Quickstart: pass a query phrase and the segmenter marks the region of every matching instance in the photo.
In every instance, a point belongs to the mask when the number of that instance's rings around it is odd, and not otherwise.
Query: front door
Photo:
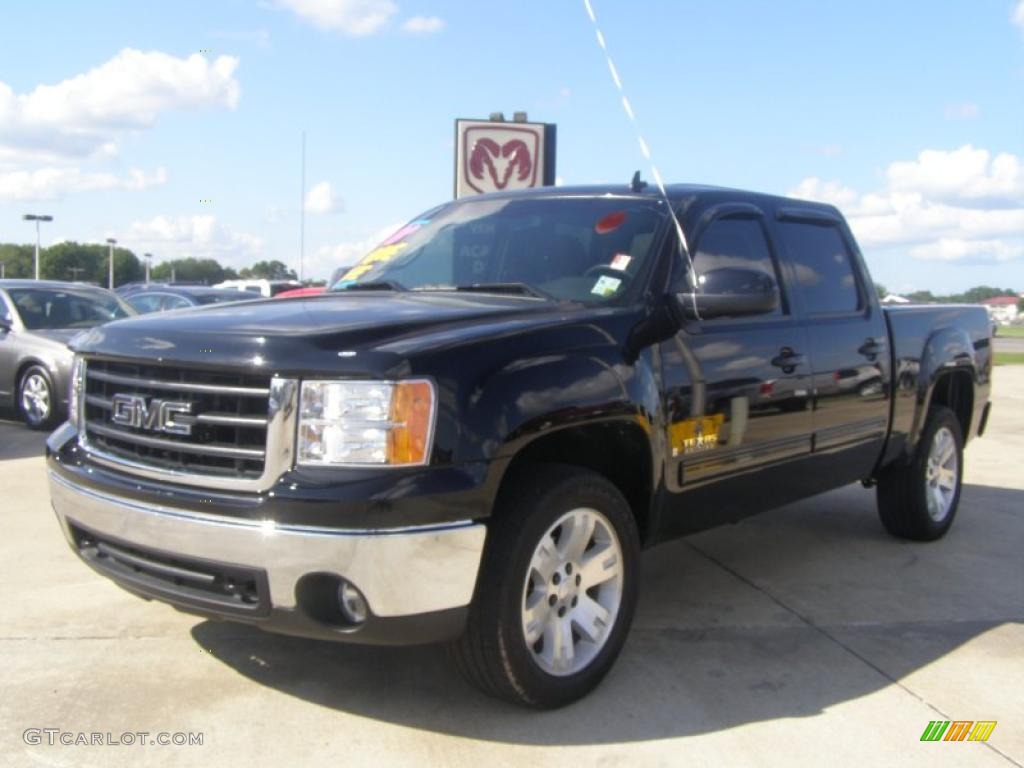
[[[706,223],[697,230],[693,250],[696,275],[721,267],[741,267],[766,272],[780,286],[781,302],[772,313],[751,317],[690,322],[660,346],[669,456],[665,482],[669,500],[660,525],[670,535],[701,529],[793,499],[793,488],[777,467],[791,466],[810,454],[812,425],[810,367],[805,330],[792,309],[763,213],[752,206],[730,204],[713,209],[700,218]],[[681,290],[686,280],[675,279],[675,288]]]

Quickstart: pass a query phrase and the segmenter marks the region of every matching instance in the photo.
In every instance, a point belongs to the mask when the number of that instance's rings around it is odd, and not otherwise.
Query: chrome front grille
[[[200,486],[252,490],[266,489],[291,465],[297,385],[295,381],[264,375],[203,370],[169,365],[88,359],[86,363],[81,411],[81,443],[94,459],[132,473]]]

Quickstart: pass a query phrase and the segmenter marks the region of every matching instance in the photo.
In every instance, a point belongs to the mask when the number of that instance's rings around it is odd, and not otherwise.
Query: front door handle
[[[795,352],[791,347],[783,347],[778,355],[771,360],[771,364],[776,367],[781,368],[786,373],[792,372],[796,366],[805,364],[805,355]]]
[[[873,338],[869,338],[858,348],[858,352],[862,355],[872,360],[880,353],[884,350],[885,345],[884,340]]]

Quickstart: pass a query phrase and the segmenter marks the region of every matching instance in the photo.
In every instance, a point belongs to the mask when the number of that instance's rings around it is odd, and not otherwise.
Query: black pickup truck
[[[52,503],[71,546],[90,566],[132,592],[199,615],[249,623],[275,632],[360,643],[408,644],[449,640],[457,666],[486,692],[528,705],[551,708],[575,700],[596,686],[622,649],[637,603],[641,548],[858,481],[876,487],[881,522],[894,536],[927,541],[946,534],[958,507],[964,443],[984,430],[988,414],[992,352],[986,310],[967,306],[882,308],[853,237],[838,210],[829,206],[745,192],[686,185],[669,187],[667,197],[632,185],[537,190],[470,198],[431,209],[395,233],[319,297],[223,305],[112,322],[77,340],[69,420],[47,441]]]

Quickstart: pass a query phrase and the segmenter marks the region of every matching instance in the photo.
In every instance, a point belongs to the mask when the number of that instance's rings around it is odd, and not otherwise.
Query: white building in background
[[[905,297],[890,293],[881,299],[881,304],[907,304],[911,301]]]
[[[982,304],[986,305],[993,320],[1002,325],[1006,325],[1011,323],[1018,317],[1018,304],[1021,298],[1017,296],[1001,296],[983,300]]]

